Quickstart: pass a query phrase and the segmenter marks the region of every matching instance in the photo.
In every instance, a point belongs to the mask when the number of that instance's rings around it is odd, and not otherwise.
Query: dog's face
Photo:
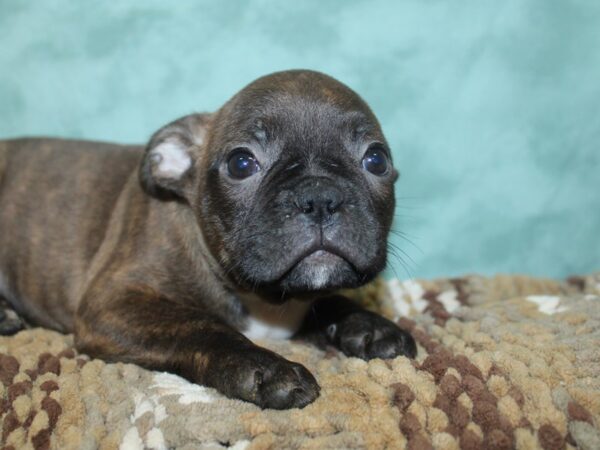
[[[229,278],[242,289],[253,290],[272,300],[347,287],[356,287],[370,280],[384,268],[386,262],[387,236],[393,218],[394,204],[393,184],[398,175],[392,165],[390,152],[377,120],[366,104],[353,91],[330,77],[310,71],[293,71],[274,74],[255,81],[235,96],[207,122],[200,150],[194,154],[184,175],[192,180],[181,190],[196,214],[209,247]]]

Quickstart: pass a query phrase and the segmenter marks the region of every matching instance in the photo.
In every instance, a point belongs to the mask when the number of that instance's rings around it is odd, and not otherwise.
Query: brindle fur
[[[308,370],[252,343],[239,332],[245,327],[245,309],[239,298],[253,289],[270,301],[280,301],[295,293],[293,288],[258,278],[267,276],[256,267],[254,285],[248,287],[248,268],[240,275],[237,251],[242,244],[231,237],[240,219],[230,189],[219,181],[218,161],[222,159],[221,143],[237,135],[243,141],[241,120],[255,111],[273,107],[264,102],[276,92],[287,94],[278,107],[310,116],[310,111],[297,111],[297,98],[323,103],[343,111],[360,111],[369,120],[378,139],[384,141],[373,114],[357,95],[333,79],[314,72],[292,71],[267,76],[252,84],[215,114],[191,114],[156,132],[147,148],[74,140],[25,138],[0,142],[0,292],[30,323],[74,334],[78,350],[106,360],[132,362],[151,369],[171,371],[199,383],[214,387],[226,395],[273,408],[303,407],[318,396],[319,386]],[[347,354],[364,358],[415,355],[413,338],[385,319],[367,312],[343,298],[316,300],[300,335],[320,345],[334,344]],[[186,146],[193,161],[192,169],[176,180],[157,177],[147,151],[173,135]],[[393,178],[376,186],[370,200],[376,210],[371,213],[384,241],[390,226],[393,207]],[[333,287],[356,286],[372,278],[385,264],[385,241],[378,244],[370,260],[356,262],[360,274],[347,275]],[[319,146],[323,136],[310,132],[306,145]],[[266,127],[278,125],[260,123],[257,135]]]

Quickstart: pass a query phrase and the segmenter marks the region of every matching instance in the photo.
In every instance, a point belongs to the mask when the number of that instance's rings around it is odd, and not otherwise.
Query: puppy
[[[78,350],[103,360],[135,363],[150,369],[174,372],[194,382],[213,387],[227,396],[277,410],[305,406],[319,396],[319,384],[307,369],[253,343],[250,339],[301,337],[320,346],[333,345],[347,355],[366,359],[416,355],[414,339],[393,323],[331,292],[341,288],[357,287],[373,279],[386,265],[386,243],[394,212],[394,182],[398,176],[379,123],[365,102],[347,86],[319,72],[296,70],[268,75],[249,84],[214,114],[192,114],[168,124],[153,135],[146,147],[57,139],[20,139],[0,142],[0,292],[28,322],[64,332],[73,332]]]

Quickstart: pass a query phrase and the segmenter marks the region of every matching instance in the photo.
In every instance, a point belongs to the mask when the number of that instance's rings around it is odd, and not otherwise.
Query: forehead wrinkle
[[[364,112],[355,110],[346,111],[328,103],[316,102],[310,99],[290,97],[287,102],[279,102],[270,106],[260,117],[270,139],[274,137],[286,137],[290,132],[306,137],[318,134],[322,136],[333,133],[349,133],[352,137],[356,134],[355,130],[359,128],[365,132],[377,129],[377,125],[372,122]]]
[[[345,103],[331,101],[331,91],[316,89],[317,95],[310,89],[304,91],[261,88],[251,90],[252,95],[246,93],[238,97],[229,115],[228,138],[234,136],[239,139],[243,135],[246,140],[258,143],[272,157],[282,153],[289,146],[294,146],[299,155],[304,157],[306,162],[311,162],[314,154],[329,154],[328,148],[332,146],[354,146],[362,140],[369,138],[385,142],[377,120],[367,106],[363,107],[361,102],[353,101]],[[257,138],[257,123],[261,124],[261,129],[265,131],[264,140]],[[323,97],[322,91],[328,95]]]

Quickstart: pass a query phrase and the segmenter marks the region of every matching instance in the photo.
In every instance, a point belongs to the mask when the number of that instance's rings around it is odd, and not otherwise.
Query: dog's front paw
[[[218,378],[215,383],[215,387],[228,396],[248,401],[256,404],[262,408],[281,409],[302,408],[316,399],[321,389],[314,377],[305,367],[300,364],[292,362],[270,351],[260,348],[253,348],[234,356],[221,373],[217,374]]]
[[[361,311],[350,314],[337,323],[330,324],[327,330],[328,340],[348,356],[352,356],[367,360],[375,358],[389,359],[398,356],[406,356],[412,358],[416,356],[417,351],[415,342],[411,335],[383,317],[368,311]]]

